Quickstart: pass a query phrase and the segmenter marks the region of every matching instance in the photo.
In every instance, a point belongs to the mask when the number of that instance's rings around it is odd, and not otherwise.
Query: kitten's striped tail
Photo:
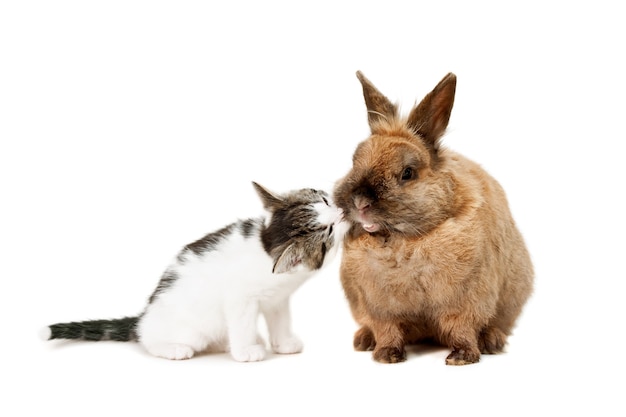
[[[124,318],[108,320],[94,320],[78,322],[60,323],[54,324],[44,328],[41,333],[41,337],[45,340],[60,339],[70,339],[92,341],[104,341],[108,340],[119,341],[137,341],[136,327],[140,317],[124,317]]]

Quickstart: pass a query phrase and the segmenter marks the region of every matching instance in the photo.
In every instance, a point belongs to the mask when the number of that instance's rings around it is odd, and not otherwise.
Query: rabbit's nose
[[[371,201],[368,199],[364,197],[360,196],[356,196],[354,199],[354,204],[356,208],[359,212],[364,212],[368,210],[371,206]]]

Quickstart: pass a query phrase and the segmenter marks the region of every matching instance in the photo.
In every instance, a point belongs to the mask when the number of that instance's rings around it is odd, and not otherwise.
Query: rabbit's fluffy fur
[[[341,268],[341,281],[355,320],[361,326],[354,336],[355,350],[372,350],[375,361],[390,363],[404,361],[406,357],[405,345],[426,340],[433,340],[452,349],[446,360],[448,365],[460,365],[478,362],[481,354],[501,352],[533,288],[533,267],[523,239],[514,222],[503,190],[496,180],[475,163],[460,155],[440,146],[439,141],[446,129],[454,101],[457,77],[450,73],[403,119],[397,108],[358,71],[367,107],[371,136],[357,146],[353,159],[353,168],[335,186],[335,199],[353,225],[345,240]]]

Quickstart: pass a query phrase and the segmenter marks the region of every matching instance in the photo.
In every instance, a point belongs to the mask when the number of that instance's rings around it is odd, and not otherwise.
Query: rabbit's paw
[[[384,347],[375,349],[373,353],[373,357],[377,362],[386,363],[395,363],[402,362],[406,360],[406,352],[402,346],[402,348],[392,347]]]
[[[365,327],[361,327],[354,335],[353,346],[356,351],[370,351],[375,349],[376,343],[374,336],[372,332],[369,328]]]
[[[446,359],[446,365],[465,365],[479,362],[480,358],[480,352],[475,348],[454,348],[452,352],[448,356]]]
[[[479,349],[481,353],[489,354],[493,354],[502,352],[506,343],[507,335],[501,330],[497,328],[493,327],[488,327],[482,331],[478,339]]]

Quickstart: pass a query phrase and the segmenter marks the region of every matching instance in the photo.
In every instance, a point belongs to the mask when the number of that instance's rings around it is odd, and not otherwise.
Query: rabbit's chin
[[[365,231],[366,231],[370,233],[374,233],[380,230],[380,225],[375,223],[361,223],[361,225]]]

